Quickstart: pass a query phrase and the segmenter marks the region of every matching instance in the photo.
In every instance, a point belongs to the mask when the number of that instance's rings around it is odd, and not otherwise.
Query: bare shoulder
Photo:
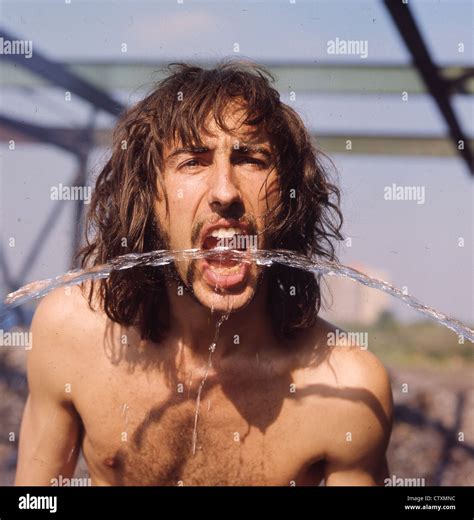
[[[79,310],[88,308],[90,310],[88,299],[89,291],[91,286],[89,282],[85,282],[84,286],[75,285],[56,288],[43,297],[38,304],[37,311],[41,312],[43,310],[54,310],[56,316],[60,317],[76,308]],[[96,302],[97,298],[93,300]]]
[[[94,310],[90,307],[87,296],[88,295],[87,288],[84,290],[78,286],[57,288],[46,295],[39,303],[33,318],[32,327],[33,332],[44,334],[49,334],[53,337],[71,337],[85,332],[91,327],[104,319],[103,314],[98,307],[94,307]]]
[[[315,415],[320,415],[314,426],[320,425],[321,413],[324,414],[327,435],[326,442],[328,458],[337,460],[345,464],[357,463],[383,457],[390,437],[392,422],[392,394],[389,376],[382,362],[369,350],[367,343],[362,336],[358,342],[342,330],[321,319],[314,329],[311,347],[315,352],[316,363],[306,371],[305,384],[315,389]]]
[[[327,368],[332,370],[335,377],[335,384],[360,388],[373,394],[387,410],[391,403],[391,387],[388,372],[377,356],[370,351],[368,334],[363,332],[348,332],[337,328],[325,321],[327,332],[326,336],[327,340],[325,347],[328,353],[326,358]]]
[[[44,386],[47,382],[54,382],[55,374],[70,374],[76,365],[76,360],[85,358],[90,349],[83,348],[85,343],[90,341],[105,321],[103,314],[90,308],[87,298],[87,293],[77,286],[66,288],[58,288],[49,293],[40,301],[35,312],[31,326],[32,348],[28,356],[28,375],[30,383],[36,379],[41,380]]]
[[[389,375],[381,361],[369,350],[368,337],[361,333],[354,333],[345,331],[320,318],[317,324],[309,332],[307,336],[307,348],[312,355],[308,364],[310,368],[309,375],[311,379],[322,381],[338,388],[351,387],[360,389],[371,393],[378,398],[388,411],[391,401],[391,389]]]

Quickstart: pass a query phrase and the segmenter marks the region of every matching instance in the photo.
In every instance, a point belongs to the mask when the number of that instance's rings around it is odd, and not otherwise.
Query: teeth
[[[221,238],[231,238],[235,235],[238,235],[243,234],[241,229],[237,228],[233,228],[231,227],[229,228],[222,228],[214,229],[211,234],[212,237]]]

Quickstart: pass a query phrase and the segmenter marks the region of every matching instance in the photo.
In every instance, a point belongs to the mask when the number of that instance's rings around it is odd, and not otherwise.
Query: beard
[[[197,303],[203,307],[209,307],[198,298],[194,290],[194,286],[198,272],[197,269],[197,259],[192,259],[187,265],[185,273],[181,273],[177,266],[177,262],[175,261],[162,267],[164,279],[167,286],[172,286],[177,285],[183,289],[184,293],[188,295]],[[206,221],[196,222],[191,231],[191,241],[192,247],[196,248],[200,247],[199,240],[202,228],[206,223]],[[262,284],[264,279],[265,271],[263,266],[256,266],[256,271],[253,284],[253,298]],[[164,231],[160,230],[156,242],[156,249],[163,249],[171,251],[169,236]],[[252,215],[246,214],[241,217],[250,225],[251,232],[257,235],[257,229],[256,220]],[[221,216],[225,219],[225,214]]]
[[[195,266],[195,259],[188,265],[184,281],[178,269],[175,261],[160,267],[165,284],[168,287],[172,286],[176,284],[180,287],[183,287],[184,292],[193,298],[197,303],[201,304],[194,294],[193,285]],[[153,245],[154,250],[161,250],[172,251],[168,234],[164,230],[157,231]]]

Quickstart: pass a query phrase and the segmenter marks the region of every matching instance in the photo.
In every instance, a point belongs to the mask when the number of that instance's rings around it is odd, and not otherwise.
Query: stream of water
[[[140,266],[163,266],[174,261],[193,260],[214,256],[219,249],[223,250],[235,260],[253,261],[262,266],[270,266],[275,263],[327,276],[339,276],[385,292],[400,300],[422,314],[432,319],[474,343],[474,331],[457,320],[449,317],[439,311],[424,305],[416,299],[384,281],[366,275],[354,269],[337,263],[317,260],[286,250],[269,250],[239,251],[220,248],[211,250],[191,249],[174,251],[160,250],[142,254],[129,254],[115,258],[109,263],[83,270],[78,269],[67,272],[55,278],[36,281],[26,285],[7,296],[3,312],[28,302],[36,298],[42,297],[55,288],[77,284],[89,280],[95,280],[106,278],[114,271],[134,268]],[[199,385],[196,399],[192,445],[192,454],[196,453],[199,412],[202,392],[212,365],[212,356],[216,349],[221,325],[230,316],[231,308],[217,320],[213,341],[209,347],[209,355],[204,375]]]
[[[106,278],[114,271],[128,269],[141,266],[163,266],[174,261],[195,260],[214,256],[220,249],[236,260],[255,261],[258,265],[269,266],[275,263],[327,276],[337,276],[346,278],[372,288],[380,290],[398,299],[415,310],[451,330],[457,334],[474,343],[474,331],[456,319],[452,318],[437,310],[423,304],[414,297],[386,282],[367,275],[347,266],[334,262],[323,261],[285,250],[268,250],[240,251],[223,248],[216,248],[212,250],[193,249],[177,250],[158,250],[141,254],[133,253],[114,258],[109,263],[85,269],[77,269],[69,271],[54,278],[41,280],[30,283],[11,293],[6,297],[2,313],[37,298],[43,297],[49,292],[58,287],[78,284],[85,281]]]

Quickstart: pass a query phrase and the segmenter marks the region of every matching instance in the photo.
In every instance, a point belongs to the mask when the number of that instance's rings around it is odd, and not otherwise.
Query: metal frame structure
[[[96,111],[102,110],[116,116],[125,108],[106,92],[96,87],[70,71],[63,65],[48,59],[36,50],[29,61],[20,56],[12,54],[3,54],[2,58],[11,62],[16,66],[26,67],[29,71],[46,80],[53,85],[62,87],[89,103],[93,109],[90,123],[86,128],[76,129],[73,134],[62,133],[60,129],[44,127],[13,119],[0,113],[0,126],[8,132],[10,139],[19,136],[38,142],[46,142],[72,154],[76,157],[78,164],[78,169],[73,185],[78,186],[84,185],[87,181],[87,161],[90,150],[94,145],[93,136],[94,120]],[[4,282],[10,292],[22,286],[40,251],[45,237],[51,232],[53,225],[62,209],[63,205],[58,202],[53,207],[37,239],[33,243],[30,250],[17,276],[13,278],[2,249],[0,246],[0,260]],[[80,235],[82,227],[82,218],[83,206],[82,201],[77,201],[75,209],[75,226],[72,242],[72,264],[74,268],[74,256],[80,243]],[[12,321],[16,324],[28,324],[28,317],[24,309],[18,307],[13,310],[17,319]],[[0,36],[9,40],[16,40],[14,36],[1,29]]]
[[[407,4],[388,0],[384,0],[385,5],[392,17],[397,28],[413,58],[413,62],[423,80],[427,90],[435,101],[448,127],[454,144],[458,149],[471,174],[474,175],[474,158],[471,147],[458,121],[451,104],[450,97],[451,92],[465,82],[468,78],[473,76],[473,72],[456,77],[449,80],[442,78],[430,55],[425,43]],[[459,147],[460,142],[463,146]]]
[[[357,144],[352,148],[360,153],[399,154],[432,154],[434,148],[437,155],[451,155],[459,153],[470,173],[474,175],[473,145],[465,135],[450,103],[453,93],[474,94],[474,68],[438,68],[433,61],[407,4],[384,0],[385,5],[413,58],[413,67],[367,66],[300,65],[266,64],[278,79],[277,86],[281,91],[334,92],[368,92],[399,93],[403,90],[419,93],[427,91],[434,99],[449,129],[450,139],[418,136],[382,136],[360,135],[350,138]],[[69,66],[54,62],[35,50],[31,59],[25,60],[22,56],[1,54],[6,72],[2,84],[19,85],[49,84],[66,89],[89,104],[92,110],[89,124],[84,128],[56,128],[40,126],[15,119],[0,113],[0,140],[16,140],[49,143],[77,158],[78,167],[74,182],[78,187],[87,183],[87,163],[90,150],[97,145],[107,144],[110,140],[110,130],[95,129],[95,117],[100,110],[117,117],[125,107],[106,92],[112,85],[105,71],[117,72],[117,67],[121,67],[121,78],[127,77],[127,65],[78,64]],[[9,292],[23,285],[37,257],[46,236],[51,232],[53,225],[64,205],[58,202],[52,209],[16,277],[12,277],[10,268],[0,246],[0,262],[3,276]],[[347,135],[318,135],[317,140],[319,145],[331,152],[344,154]],[[75,208],[75,227],[71,244],[73,257],[80,243],[83,205],[79,200]],[[154,65],[129,65],[140,77],[147,78],[160,66]],[[15,309],[16,321],[27,326],[30,316],[20,307]],[[0,37],[11,41],[17,39],[4,30],[0,30]],[[133,86],[137,86],[137,74],[133,73]],[[22,74],[19,68],[26,68],[28,74]],[[464,144],[461,150],[457,145],[461,140]]]

